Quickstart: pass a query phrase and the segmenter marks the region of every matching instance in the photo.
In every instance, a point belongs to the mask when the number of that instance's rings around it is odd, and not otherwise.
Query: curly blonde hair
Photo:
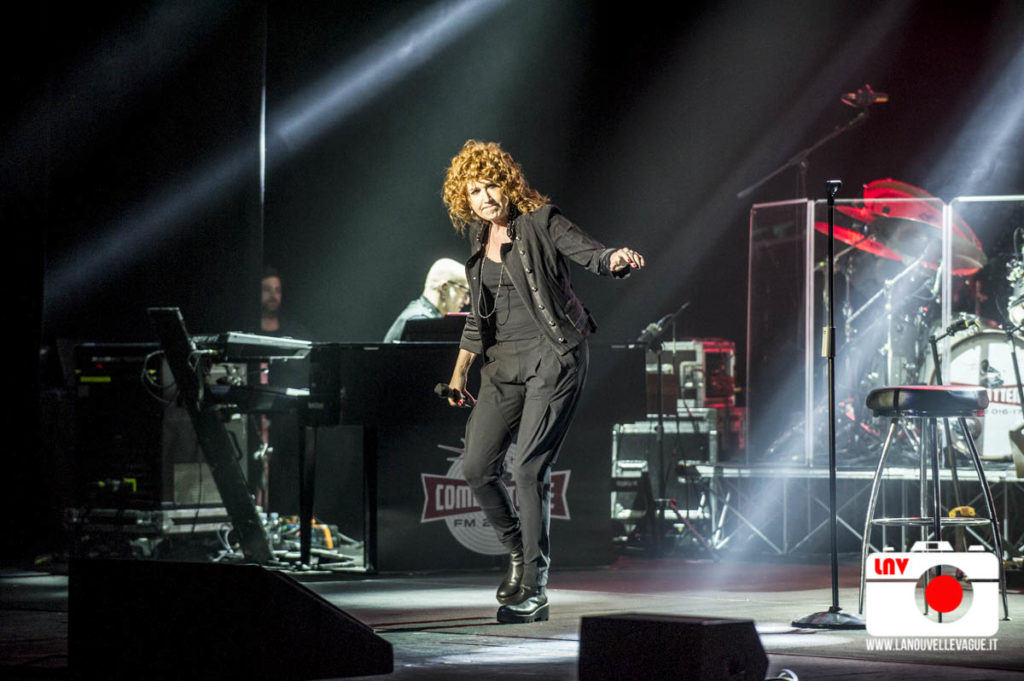
[[[497,183],[513,205],[521,214],[533,212],[549,202],[548,198],[529,186],[519,164],[495,142],[482,142],[471,139],[466,141],[459,153],[453,158],[447,171],[442,190],[442,197],[453,225],[457,232],[464,233],[466,226],[478,219],[470,206],[467,187],[469,182],[484,180]]]

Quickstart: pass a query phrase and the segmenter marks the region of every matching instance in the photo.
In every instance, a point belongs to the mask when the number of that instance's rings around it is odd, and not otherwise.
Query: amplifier
[[[705,406],[718,408],[735,406],[735,344],[731,341],[714,338],[701,339],[704,348],[705,360]]]
[[[665,479],[665,497],[676,499],[680,509],[693,509],[699,506],[700,492],[694,484],[692,462],[717,462],[718,449],[717,409],[690,409],[692,416],[664,419],[664,432],[659,446],[657,433],[658,421],[648,421],[626,424],[617,424],[613,427],[612,450],[612,468],[611,515],[613,520],[634,522],[643,516],[645,491],[639,486],[645,472],[651,484],[651,494],[656,498],[660,495],[661,479]]]
[[[686,414],[686,408],[730,407],[735,405],[735,344],[730,341],[714,338],[686,339],[662,344],[662,349],[658,353],[647,351],[646,357],[647,418],[654,418],[658,413],[658,381],[660,364],[661,390],[661,413],[665,415]]]
[[[661,413],[665,415],[675,415],[678,410],[677,404],[681,401],[691,408],[702,408],[704,401],[705,354],[703,344],[695,339],[663,343],[661,350],[656,353],[649,350],[646,354],[646,377],[647,411],[648,418],[653,418],[659,413],[658,402],[659,363],[660,365],[661,391]]]
[[[169,507],[219,504],[223,503],[198,443],[196,432],[185,409],[174,402],[173,380],[156,344],[114,343],[82,343],[75,347],[75,432],[74,501],[78,506],[100,508],[162,509]],[[258,446],[255,424],[245,415],[223,411],[223,418],[245,475],[255,482],[261,463],[250,455]],[[225,383],[245,381],[244,365],[218,364],[212,366],[208,379]]]

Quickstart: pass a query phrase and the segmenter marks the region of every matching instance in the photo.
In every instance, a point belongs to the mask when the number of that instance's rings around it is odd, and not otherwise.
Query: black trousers
[[[550,562],[550,471],[570,425],[585,381],[590,354],[585,342],[567,355],[558,355],[542,337],[533,340],[498,343],[486,350],[479,394],[467,425],[462,470],[479,504],[502,544],[510,550],[522,547],[525,559],[524,586],[545,586]],[[515,447],[509,468],[515,487],[519,510],[518,514],[501,479],[504,471],[506,451],[513,442]]]

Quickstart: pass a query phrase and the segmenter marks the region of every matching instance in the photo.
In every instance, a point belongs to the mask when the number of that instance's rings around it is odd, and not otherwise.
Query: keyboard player
[[[297,514],[299,510],[299,492],[297,418],[296,413],[278,413],[259,417],[261,437],[272,449],[266,465],[262,489],[266,491],[267,498],[261,500],[267,510],[287,515]],[[259,334],[264,336],[312,340],[310,330],[283,312],[283,285],[281,276],[276,268],[267,266],[261,277],[261,316]],[[278,388],[307,388],[309,383],[309,366],[307,358],[283,361],[275,361],[254,366],[259,370],[250,372],[249,381]]]

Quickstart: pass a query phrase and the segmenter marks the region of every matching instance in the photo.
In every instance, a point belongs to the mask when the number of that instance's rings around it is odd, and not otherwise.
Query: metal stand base
[[[791,626],[805,628],[848,630],[865,629],[866,625],[864,620],[859,616],[842,612],[840,607],[834,606],[827,611],[815,613],[793,621]]]

